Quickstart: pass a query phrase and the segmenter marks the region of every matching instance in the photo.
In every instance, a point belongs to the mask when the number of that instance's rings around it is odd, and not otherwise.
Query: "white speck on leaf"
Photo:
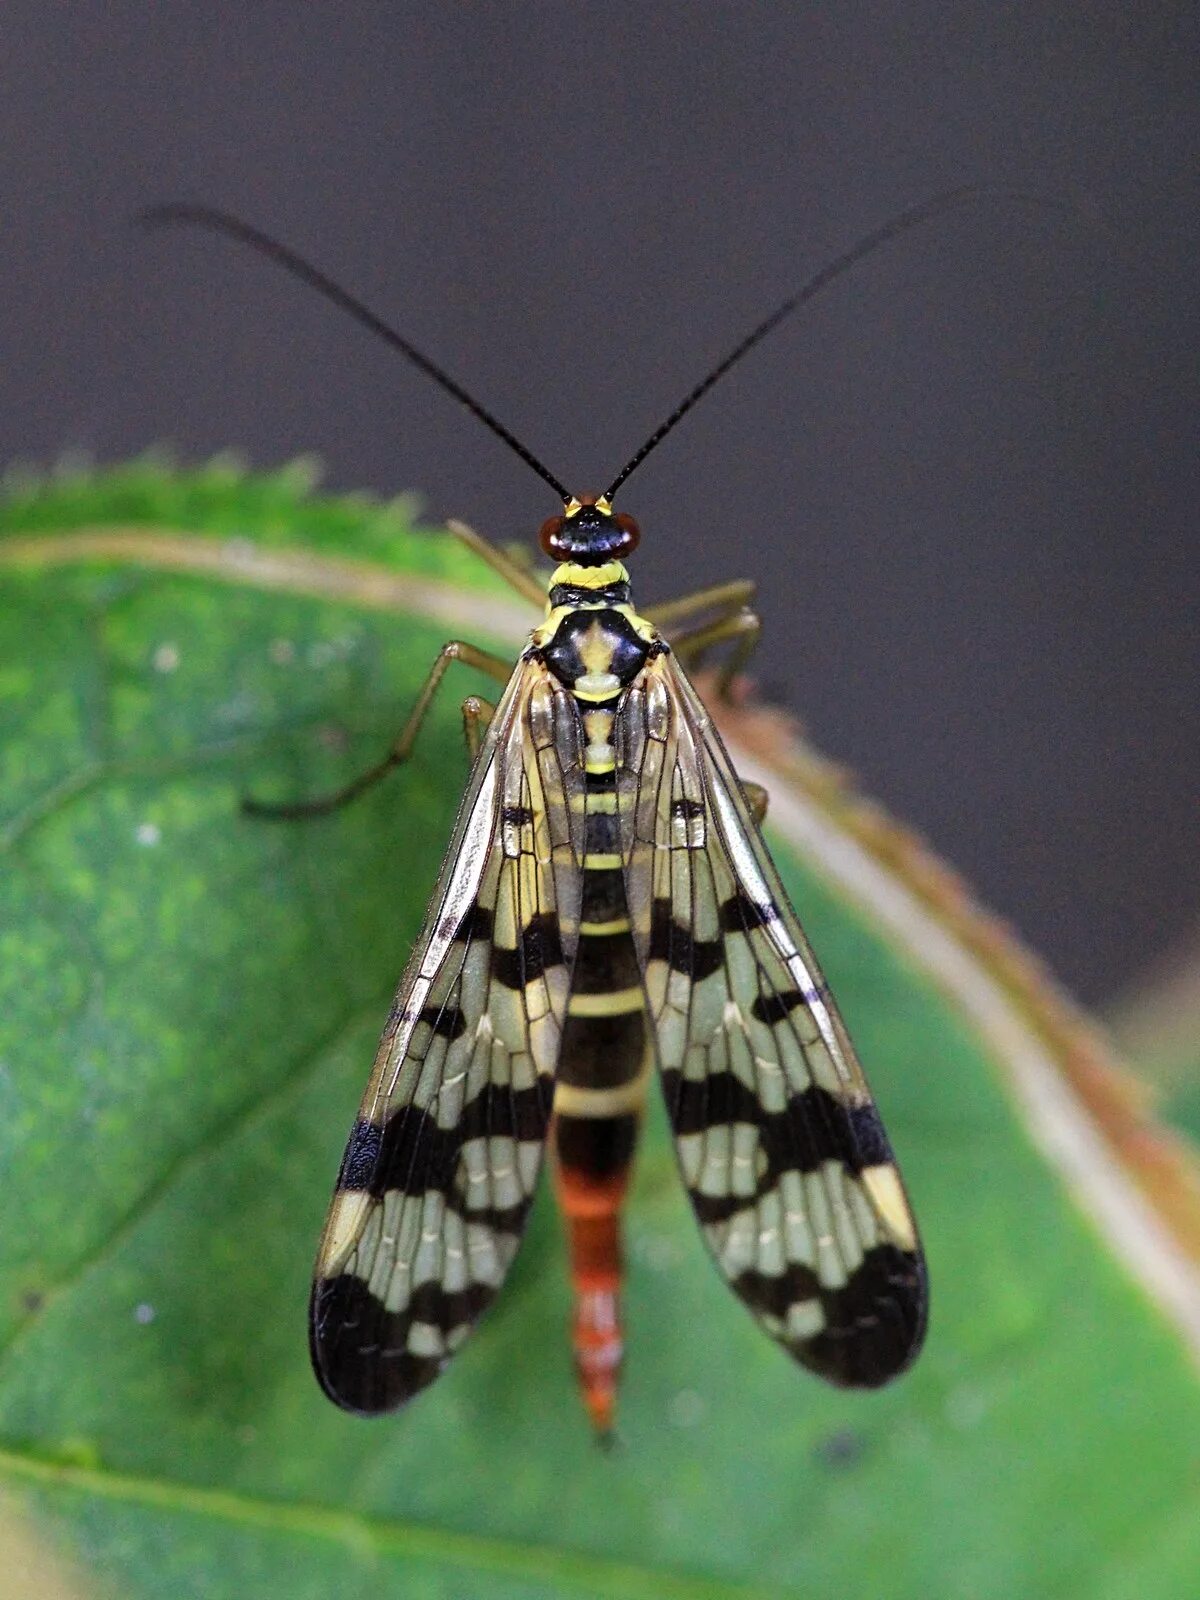
[[[987,1407],[985,1398],[978,1390],[966,1387],[959,1387],[948,1395],[944,1404],[946,1419],[953,1426],[960,1429],[975,1427],[984,1417]]]
[[[139,824],[135,831],[135,839],[138,844],[145,847],[157,846],[161,841],[162,836],[160,827],[155,823],[147,821]]]
[[[153,653],[152,662],[155,671],[165,674],[175,671],[179,666],[181,658],[179,648],[173,643],[165,642],[157,647]]]
[[[139,1325],[147,1325],[155,1321],[156,1313],[154,1306],[143,1301],[136,1306],[133,1313],[134,1319]]]
[[[256,707],[256,703],[252,694],[247,691],[233,696],[226,702],[217,706],[213,713],[214,719],[223,724],[245,724],[253,717]]]
[[[657,1273],[670,1272],[679,1265],[681,1254],[677,1242],[668,1236],[657,1234],[647,1234],[635,1239],[632,1246],[632,1253],[652,1271]]]
[[[683,1389],[672,1397],[668,1404],[668,1420],[674,1427],[689,1428],[698,1424],[703,1417],[707,1408],[703,1396],[694,1389]]]

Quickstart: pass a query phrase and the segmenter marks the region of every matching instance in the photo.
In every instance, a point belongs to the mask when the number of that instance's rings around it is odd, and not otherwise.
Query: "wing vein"
[[[926,1293],[923,1260],[901,1182],[857,1058],[711,722],[673,657],[666,653],[650,660],[619,721],[618,786],[626,819],[624,870],[630,907],[647,907],[635,936],[681,1170],[709,1249],[737,1294],[791,1354],[832,1382],[853,1385],[878,1385],[905,1368],[917,1353],[923,1336]]]

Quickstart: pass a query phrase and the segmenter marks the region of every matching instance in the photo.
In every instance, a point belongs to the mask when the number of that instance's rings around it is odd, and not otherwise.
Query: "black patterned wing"
[[[329,1397],[348,1410],[370,1414],[399,1406],[436,1377],[494,1297],[516,1253],[540,1169],[579,913],[582,807],[580,770],[562,755],[578,747],[578,717],[573,704],[536,662],[522,659],[505,691],[478,756],[422,934],[401,982],[342,1166],[320,1246],[311,1301],[310,1344],[315,1374]]]
[[[629,906],[681,1169],[694,1209],[717,1265],[766,1330],[806,1366],[840,1386],[878,1386],[907,1368],[921,1347],[928,1287],[916,1228],[891,1150],[846,1030],[787,899],[719,737],[694,690],[669,654],[653,659],[622,705],[618,736],[618,804],[622,820]]]

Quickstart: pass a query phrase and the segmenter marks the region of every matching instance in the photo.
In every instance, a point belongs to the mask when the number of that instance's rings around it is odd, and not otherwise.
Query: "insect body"
[[[979,197],[973,188],[944,195],[895,219],[824,269],[759,325],[683,400],[599,497],[576,497],[446,373],[344,290],[284,246],[227,214],[191,207],[161,207],[148,221],[201,223],[250,244],[372,328],[474,413],[560,495],[564,509],[541,527],[541,548],[555,563],[545,597],[528,572],[459,524],[450,526],[545,614],[514,666],[458,640],[444,646],[404,730],[384,759],[337,794],[315,802],[247,808],[262,816],[291,817],[329,812],[408,758],[425,711],[450,662],[461,658],[505,683],[495,707],[472,697],[463,707],[473,769],[428,915],[402,979],[343,1160],[317,1260],[310,1323],[312,1363],[325,1393],[347,1410],[374,1414],[403,1404],[440,1374],[495,1296],[515,1256],[548,1146],[565,1223],[575,1296],[574,1347],[585,1403],[601,1435],[612,1427],[621,1354],[619,1220],[649,1078],[657,1066],[684,1183],[715,1264],[764,1329],[801,1363],[837,1385],[876,1387],[906,1369],[922,1345],[928,1297],[923,1258],[901,1179],[855,1052],[758,831],[766,796],[741,782],[685,670],[716,644],[733,646],[718,683],[726,686],[758,636],[750,584],[733,583],[638,613],[625,564],[639,541],[635,522],[611,508],[615,491],[705,392],[782,319],[876,246],[937,213]]]
[[[600,1432],[611,1427],[621,1353],[618,1224],[649,1073],[657,1059],[686,1189],[719,1269],[768,1331],[802,1362],[838,1384],[879,1385],[911,1361],[924,1330],[924,1277],[914,1226],[879,1118],[835,1008],[781,889],[745,794],[680,662],[714,626],[683,633],[674,646],[632,606],[625,557],[638,541],[635,524],[601,500],[573,500],[541,530],[544,550],[563,558],[551,575],[545,621],[533,632],[490,719],[428,919],[404,979],[344,1161],[319,1256],[312,1305],[312,1357],[324,1390],[341,1405],[370,1413],[400,1404],[440,1373],[494,1295],[515,1253],[548,1142],[565,1219],[575,1288],[574,1348],[586,1405]],[[740,606],[723,619],[730,635],[745,627]]]

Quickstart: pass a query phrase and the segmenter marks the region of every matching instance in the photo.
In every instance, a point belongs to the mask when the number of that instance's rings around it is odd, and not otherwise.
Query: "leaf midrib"
[[[533,1544],[353,1513],[312,1502],[285,1503],[159,1478],[145,1478],[94,1467],[68,1465],[20,1451],[0,1450],[0,1474],[48,1489],[66,1489],[139,1506],[192,1514],[259,1530],[318,1539],[345,1547],[351,1553],[408,1557],[501,1576],[550,1581],[611,1600],[781,1600],[781,1592],[700,1575],[612,1560],[595,1554],[547,1544]]]

